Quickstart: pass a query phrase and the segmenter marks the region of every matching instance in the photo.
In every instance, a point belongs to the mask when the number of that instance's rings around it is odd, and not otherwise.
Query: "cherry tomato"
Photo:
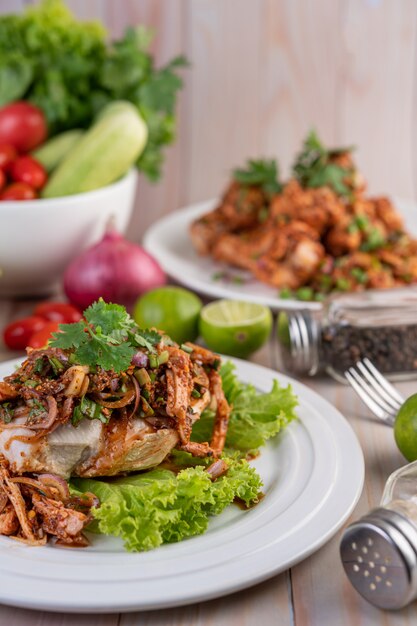
[[[18,155],[16,150],[13,145],[7,144],[0,144],[0,170],[7,171],[12,162],[16,159]]]
[[[43,319],[44,327],[32,335],[29,340],[28,345],[30,347],[38,349],[38,348],[42,348],[47,345],[48,340],[52,338],[52,333],[59,331],[59,322],[47,321]]]
[[[35,189],[39,189],[43,187],[47,179],[47,175],[44,169],[40,163],[30,156],[20,156],[10,165],[9,172],[14,181],[27,184]]]
[[[6,182],[6,177],[3,171],[0,168],[0,190],[5,186]]]
[[[37,305],[34,310],[35,315],[45,318],[46,320],[61,323],[72,323],[77,322],[82,318],[82,314],[77,308],[70,304],[59,302],[45,302]]]
[[[13,183],[5,188],[2,193],[0,197],[1,200],[31,200],[37,197],[36,191],[26,183]]]
[[[47,136],[47,127],[45,117],[42,111],[37,107],[27,102],[22,101],[18,101],[0,108],[0,143],[5,143],[10,144],[15,147],[17,151],[23,153],[28,152],[44,142]]]
[[[37,316],[30,316],[11,323],[4,329],[3,334],[4,342],[9,349],[14,350],[24,350],[28,344],[31,337],[36,333],[40,331],[48,324],[44,318]]]

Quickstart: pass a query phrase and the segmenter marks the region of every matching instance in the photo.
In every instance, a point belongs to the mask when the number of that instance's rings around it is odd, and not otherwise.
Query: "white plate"
[[[266,305],[274,310],[303,309],[320,309],[320,303],[279,298],[279,291],[262,283],[243,270],[234,269],[213,260],[209,257],[199,256],[194,249],[189,234],[189,227],[195,219],[213,209],[218,204],[218,200],[214,199],[193,205],[170,214],[158,221],[149,228],[144,238],[144,246],[158,261],[169,276],[190,289],[213,298],[227,298],[240,299]],[[405,217],[410,232],[417,234],[417,206],[412,201],[395,199],[394,203]],[[228,281],[221,278],[213,279],[215,275],[224,271],[228,277]],[[236,284],[229,277],[243,278],[243,284]]]
[[[165,608],[210,599],[250,586],[286,569],[315,551],[331,537],[349,516],[359,497],[363,485],[364,471],[362,451],[351,428],[343,416],[324,399],[300,383],[280,374],[279,379],[282,384],[292,384],[300,402],[299,419],[265,447],[261,455],[254,463],[263,479],[265,496],[259,504],[247,512],[232,506],[212,521],[206,534],[175,544],[167,545],[146,553],[132,554],[124,551],[120,542],[110,537],[93,536],[93,545],[85,550],[65,549],[50,546],[32,549],[4,537],[0,538],[0,602],[27,608],[71,612],[114,612]],[[259,390],[269,391],[276,372],[241,360],[235,360],[239,377],[245,381],[251,381]],[[11,372],[16,361],[0,365],[0,378]]]

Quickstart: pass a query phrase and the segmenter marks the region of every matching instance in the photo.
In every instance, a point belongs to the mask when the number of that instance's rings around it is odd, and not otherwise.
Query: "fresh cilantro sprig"
[[[108,304],[101,299],[89,307],[84,313],[84,319],[72,324],[60,324],[58,333],[54,333],[50,346],[74,350],[74,358],[76,362],[92,367],[99,366],[106,370],[113,370],[118,373],[127,369],[138,347],[144,348],[151,352],[155,352],[155,347],[162,338],[156,331],[140,329],[123,306],[115,304]]]
[[[282,188],[282,185],[279,181],[279,173],[277,164],[275,160],[248,160],[247,164],[245,169],[235,169],[233,172],[233,177],[236,181],[245,186],[260,186],[265,193],[270,196],[281,192]]]
[[[354,172],[353,168],[345,168],[331,161],[338,155],[353,151],[353,147],[339,148],[329,150],[323,144],[318,137],[315,131],[311,131],[305,140],[303,146],[303,150],[299,153],[293,166],[293,174],[303,187],[317,188],[323,186],[327,186],[333,189],[338,195],[350,200],[353,192],[346,182],[353,177]]]

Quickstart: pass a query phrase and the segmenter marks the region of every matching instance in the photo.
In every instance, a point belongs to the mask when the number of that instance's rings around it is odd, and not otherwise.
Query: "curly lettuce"
[[[235,373],[235,367],[231,362],[227,362],[222,365],[220,372],[222,377],[224,394],[232,407],[225,447],[231,451],[238,451],[244,454],[249,453],[253,454],[271,438],[296,417],[295,409],[298,403],[290,385],[282,388],[275,379],[271,391],[267,393],[259,392],[253,385],[244,383],[238,379]],[[209,441],[213,426],[214,413],[207,409],[193,428],[192,438],[196,441]]]
[[[155,548],[164,543],[178,542],[188,537],[204,533],[207,528],[210,516],[219,514],[238,497],[248,506],[257,502],[262,482],[255,470],[245,461],[230,461],[227,473],[213,482],[209,475],[202,466],[187,468],[177,474],[167,469],[157,469],[109,482],[91,479],[74,479],[72,483],[76,490],[93,492],[100,500],[101,506],[93,511],[95,521],[90,530],[120,537],[124,540],[126,548],[130,551],[142,551]]]
[[[244,383],[237,378],[234,365],[229,361],[222,365],[220,372],[226,397],[232,408],[224,456],[229,467],[226,474],[212,482],[206,468],[213,460],[196,458],[187,453],[176,450],[172,452],[171,461],[178,469],[178,473],[160,468],[108,482],[92,479],[74,479],[72,483],[74,488],[82,492],[91,491],[100,499],[101,506],[93,512],[95,520],[91,529],[97,532],[121,537],[129,551],[139,551],[152,549],[166,543],[176,542],[205,532],[211,516],[219,514],[237,498],[249,506],[258,501],[262,482],[255,469],[248,464],[244,457],[256,453],[260,447],[296,417],[295,409],[297,400],[290,386],[281,387],[277,381],[273,382],[272,388],[268,393],[259,392],[253,385]],[[207,409],[193,427],[192,438],[197,441],[210,441],[214,417],[214,413]]]

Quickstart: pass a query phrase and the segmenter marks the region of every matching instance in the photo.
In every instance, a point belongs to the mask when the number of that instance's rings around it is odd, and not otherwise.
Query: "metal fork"
[[[372,363],[368,358],[364,358],[345,371],[345,377],[359,396],[376,417],[393,427],[395,418],[401,406],[405,400],[401,395],[394,387],[381,373]]]

